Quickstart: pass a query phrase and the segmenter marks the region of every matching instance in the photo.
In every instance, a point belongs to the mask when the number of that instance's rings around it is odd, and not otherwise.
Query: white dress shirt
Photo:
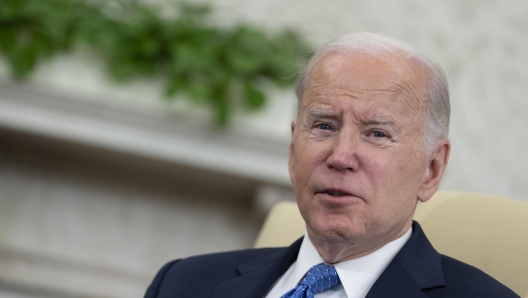
[[[342,283],[341,285],[321,293],[315,294],[314,298],[364,298],[372,286],[391,261],[412,235],[412,227],[404,235],[370,254],[359,258],[335,264],[334,265]],[[297,259],[274,285],[266,296],[266,298],[279,298],[287,292],[297,286],[298,283],[311,267],[324,262],[307,235],[305,235]]]

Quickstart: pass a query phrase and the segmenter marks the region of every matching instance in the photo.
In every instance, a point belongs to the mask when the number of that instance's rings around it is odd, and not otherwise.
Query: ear
[[[441,179],[445,170],[447,166],[450,152],[450,144],[449,140],[446,139],[438,141],[428,158],[428,162],[427,167],[423,175],[420,189],[418,193],[418,199],[422,202],[428,201],[437,190],[440,184]]]
[[[291,124],[291,132],[292,134],[289,149],[289,158],[288,165],[290,177],[291,182],[294,183],[294,173],[293,169],[294,165],[294,140],[296,125],[296,120],[293,120]]]

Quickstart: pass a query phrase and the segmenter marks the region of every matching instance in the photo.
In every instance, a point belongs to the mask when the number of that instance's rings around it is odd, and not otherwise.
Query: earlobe
[[[439,187],[441,179],[444,173],[447,166],[450,152],[450,143],[448,139],[437,141],[437,143],[434,150],[431,153],[428,160],[428,164],[421,181],[421,188],[418,194],[418,198],[421,202],[425,202],[429,200]]]

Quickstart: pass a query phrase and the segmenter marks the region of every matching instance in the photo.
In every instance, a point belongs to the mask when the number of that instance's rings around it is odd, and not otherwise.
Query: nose
[[[335,137],[331,146],[330,154],[327,159],[327,164],[330,169],[334,169],[338,171],[349,171],[354,172],[358,170],[359,166],[358,156],[359,142],[360,141],[351,131],[341,130]]]

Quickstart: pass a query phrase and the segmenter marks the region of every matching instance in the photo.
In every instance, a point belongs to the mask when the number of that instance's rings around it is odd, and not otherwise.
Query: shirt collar
[[[405,244],[411,236],[412,232],[412,226],[404,235],[388,243],[379,249],[365,256],[355,259],[334,264],[346,293],[348,297],[364,297],[368,292],[374,283],[388,265],[399,251]],[[301,246],[294,271],[292,277],[297,283],[301,279],[311,267],[324,262],[306,233],[303,242]]]

